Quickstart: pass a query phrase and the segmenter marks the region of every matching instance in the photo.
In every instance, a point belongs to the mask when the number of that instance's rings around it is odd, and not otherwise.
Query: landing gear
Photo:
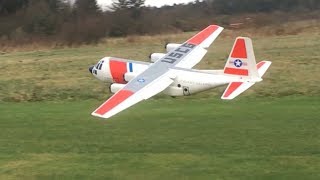
[[[188,96],[191,95],[189,89],[190,88],[185,86],[181,89],[183,89],[183,92],[184,96]]]

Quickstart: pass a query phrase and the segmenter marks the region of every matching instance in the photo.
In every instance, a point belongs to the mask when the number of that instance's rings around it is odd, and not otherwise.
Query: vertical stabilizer
[[[230,75],[234,75],[239,76],[255,79],[255,78],[259,78],[258,72],[256,66],[256,62],[252,43],[251,39],[246,37],[238,37],[235,42],[224,69],[224,74]]]

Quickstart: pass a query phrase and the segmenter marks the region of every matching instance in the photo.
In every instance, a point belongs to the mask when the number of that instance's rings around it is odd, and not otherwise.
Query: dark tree
[[[145,0],[113,0],[113,5],[112,3],[111,9],[115,11],[126,11],[130,12],[130,18],[133,18],[135,20],[139,19],[141,17],[142,9],[143,6],[145,2]]]
[[[25,13],[24,22],[23,28],[25,32],[30,33],[35,33],[41,35],[52,35],[57,31],[58,21],[60,17],[59,12],[63,7],[62,8],[63,3],[59,0],[29,0],[28,6]]]
[[[113,5],[112,3],[111,9],[115,10],[132,9],[138,9],[142,7],[144,5],[145,1],[146,0],[113,0]]]
[[[23,7],[27,6],[28,0],[0,0],[0,14],[10,14],[15,12]]]
[[[79,14],[83,15],[83,16],[92,14],[96,14],[100,12],[100,9],[98,5],[96,0],[76,0],[75,4],[75,8],[78,14],[79,16]]]

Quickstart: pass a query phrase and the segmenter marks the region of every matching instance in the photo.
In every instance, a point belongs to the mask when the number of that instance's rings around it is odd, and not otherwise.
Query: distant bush
[[[301,18],[319,18],[320,1],[318,0],[250,0],[211,0],[197,1],[185,5],[165,6],[160,8],[150,7],[143,7],[145,0],[139,0],[135,1],[127,0],[115,1],[110,11],[103,12],[97,4],[96,0],[76,0],[73,5],[63,0],[0,0],[0,34],[1,44],[18,45],[36,43],[40,41],[51,42],[61,45],[90,44],[99,42],[101,38],[109,37],[113,37],[150,34],[149,35],[173,32],[178,32],[195,31],[213,23],[228,27],[232,23],[245,23],[246,27],[251,26],[259,27],[272,24],[280,24],[289,20],[293,20]],[[252,21],[248,24],[246,20],[246,16],[251,16]],[[288,32],[279,30],[278,34],[282,34]]]

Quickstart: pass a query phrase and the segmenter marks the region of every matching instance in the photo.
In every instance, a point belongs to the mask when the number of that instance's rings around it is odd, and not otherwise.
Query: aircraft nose
[[[92,74],[94,66],[90,66],[92,67],[89,67],[89,72]]]

